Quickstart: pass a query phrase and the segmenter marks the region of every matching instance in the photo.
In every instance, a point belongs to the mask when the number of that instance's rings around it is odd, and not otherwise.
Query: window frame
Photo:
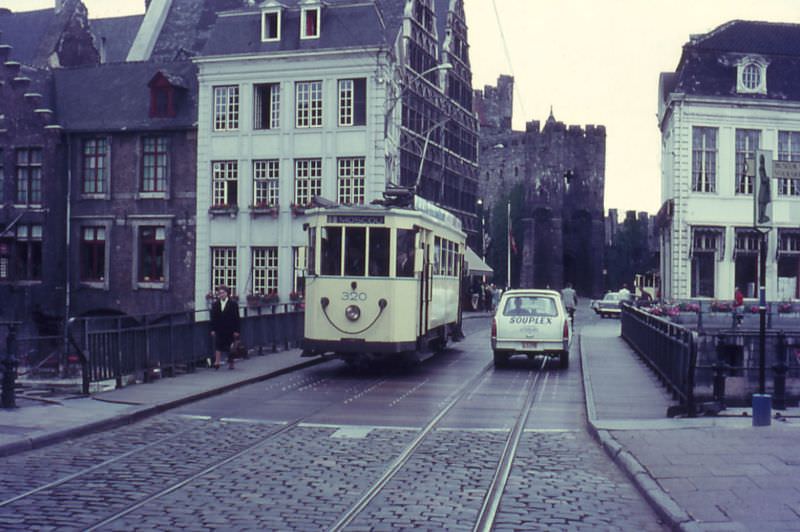
[[[301,7],[300,26],[300,40],[319,39],[321,32],[321,9],[318,5],[311,7]],[[314,18],[315,30],[313,34],[309,32],[309,24],[311,20],[309,17],[313,14]]]
[[[250,274],[253,281],[251,295],[266,295],[272,293],[278,293],[279,271],[279,250],[277,246],[259,246],[251,248],[251,255]]]
[[[281,39],[281,31],[282,9],[266,9],[261,11],[261,42],[279,42]],[[274,15],[275,17],[275,36],[270,38],[267,34],[267,30],[269,27],[267,23],[267,17]]]
[[[755,176],[747,175],[746,168],[746,161],[751,159],[755,162],[761,143],[761,130],[741,128],[735,129],[735,195],[752,195],[754,192],[754,182]],[[754,142],[754,146],[749,145]]]
[[[366,157],[341,157],[337,159],[337,202],[343,205],[363,205],[366,200]]]
[[[213,293],[219,285],[225,285],[229,288],[231,296],[237,296],[237,282],[238,258],[236,246],[211,246],[209,255],[210,259],[210,278],[211,284],[210,291]]]
[[[714,127],[692,126],[692,192],[707,193],[716,193],[718,154],[718,128]],[[713,145],[710,149],[708,146],[710,141]]]
[[[239,176],[238,165],[238,161],[234,160],[220,160],[211,162],[211,204],[212,208],[238,208],[238,180]]]
[[[9,253],[9,259],[13,264],[8,281],[13,280],[19,283],[41,283],[43,279],[43,268],[44,264],[43,253],[43,246],[44,236],[42,223],[17,224],[14,239],[14,250]],[[23,261],[21,250],[24,244],[25,251]]]
[[[43,198],[43,159],[44,153],[42,147],[21,147],[15,149],[15,186],[14,205],[25,206],[41,206]],[[25,199],[19,199],[23,191],[25,195]],[[38,153],[38,160],[34,160],[33,155]],[[21,161],[22,154],[26,154],[25,160]],[[21,183],[25,184],[24,190],[20,188]],[[34,197],[38,192],[38,202]]]
[[[166,286],[168,282],[169,262],[168,258],[169,238],[169,226],[164,223],[149,221],[135,225],[136,253],[136,260],[137,270],[135,274],[136,283],[139,288],[162,288]],[[145,278],[145,268],[144,261],[146,253],[145,246],[148,243],[151,247],[160,246],[161,264],[161,274],[160,278]],[[143,231],[148,229],[154,230],[154,239],[145,242]],[[163,230],[163,238],[158,240],[158,229]]]
[[[343,79],[339,79],[337,84],[338,124],[339,127],[353,127],[366,125],[366,78],[347,78]]]
[[[110,228],[108,224],[87,223],[79,225],[79,279],[81,284],[88,285],[100,288],[108,286],[109,268],[109,244]],[[93,250],[90,258],[95,264],[91,265],[91,272],[86,269],[90,267],[86,262],[87,258],[87,251]],[[91,241],[86,239],[87,230],[93,232],[94,237]],[[98,240],[98,232],[102,229],[102,240]],[[101,274],[98,276],[94,277],[89,274]],[[102,242],[100,245],[95,242]],[[86,248],[90,245],[90,250]],[[102,272],[98,271],[102,268]]]
[[[323,177],[322,158],[303,158],[294,160],[294,183],[293,204],[297,206],[305,206],[310,205],[311,201],[315,195],[322,195]],[[300,200],[302,191],[302,196],[305,201]]]
[[[170,155],[171,147],[171,140],[169,136],[163,135],[146,135],[141,138],[141,167],[139,187],[139,193],[140,197],[164,197],[168,195],[170,185],[171,167],[171,159]],[[153,168],[154,174],[152,178],[153,183],[152,188],[148,190],[146,184],[148,180],[146,176],[148,168]],[[155,151],[148,152],[148,142],[152,140],[155,144]],[[158,173],[159,168],[162,170],[163,176],[159,181]],[[153,157],[154,164],[150,165],[147,162]],[[160,158],[163,158],[163,164],[159,164]],[[161,141],[163,141],[163,146],[161,146]]]
[[[299,81],[295,82],[295,127],[299,129],[319,128],[323,127],[323,115],[324,111],[323,98],[323,92],[324,86],[322,80],[310,80],[308,81]]]
[[[279,207],[280,197],[280,159],[258,159],[253,161],[253,207],[260,208],[275,208]]]
[[[255,83],[253,86],[253,129],[257,131],[280,129],[280,114],[281,94],[279,81],[270,83]],[[262,94],[263,88],[267,90]]]
[[[778,161],[800,162],[800,131],[778,130]],[[778,195],[783,196],[788,198],[800,196],[800,179],[796,179],[778,178]]]
[[[212,87],[212,125],[213,131],[218,132],[237,131],[239,127],[240,99],[240,90],[239,85],[221,85]]]

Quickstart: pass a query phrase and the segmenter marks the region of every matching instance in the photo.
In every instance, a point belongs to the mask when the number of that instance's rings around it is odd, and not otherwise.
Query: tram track
[[[265,422],[266,425],[276,425],[275,430],[233,452],[215,460],[188,474],[183,474],[156,491],[142,496],[122,507],[112,508],[104,515],[96,515],[92,522],[76,523],[75,527],[84,530],[95,530],[107,527],[133,513],[137,510],[183,488],[248,455],[266,447],[277,438],[291,431],[332,406],[330,402],[318,408],[279,426],[274,422]],[[176,448],[180,447],[180,440],[191,435],[191,431],[206,430],[195,425],[133,449],[97,464],[80,470],[0,502],[0,508],[13,509],[15,504],[38,496],[45,497],[56,488],[68,491],[72,482],[81,483],[82,477],[101,476],[111,467],[124,468],[130,462],[147,460],[148,451],[156,451],[172,442]],[[445,404],[418,433],[404,451],[393,460],[386,470],[367,492],[347,511],[342,514],[333,529],[343,529],[358,515],[403,466],[427,436],[438,426],[441,421],[464,397],[473,392],[476,384],[485,377],[492,367],[491,362],[482,367],[477,374],[448,398],[444,400]],[[353,396],[361,396],[380,386],[385,379],[375,378],[348,388],[348,397],[341,402],[346,404]],[[299,391],[301,387],[309,386],[308,382],[302,381],[292,387],[292,391]],[[233,419],[220,419],[221,424],[229,424],[242,421]],[[202,416],[194,416],[199,421]]]

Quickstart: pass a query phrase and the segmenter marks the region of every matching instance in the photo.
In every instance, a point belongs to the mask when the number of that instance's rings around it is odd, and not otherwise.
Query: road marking
[[[297,425],[298,427],[307,428],[323,428],[341,430],[360,430],[364,429],[373,430],[386,430],[409,431],[419,431],[420,427],[397,426],[359,425],[326,424],[322,423],[312,423],[304,422]]]

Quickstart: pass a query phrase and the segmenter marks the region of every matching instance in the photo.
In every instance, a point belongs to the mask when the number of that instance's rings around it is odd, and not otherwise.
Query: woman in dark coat
[[[227,286],[222,285],[217,288],[217,298],[212,305],[210,313],[211,335],[214,339],[215,347],[215,355],[214,368],[218,370],[221,363],[221,353],[226,351],[230,370],[234,368],[233,359],[230,352],[232,342],[239,338],[240,328],[238,304],[229,298],[229,290]]]

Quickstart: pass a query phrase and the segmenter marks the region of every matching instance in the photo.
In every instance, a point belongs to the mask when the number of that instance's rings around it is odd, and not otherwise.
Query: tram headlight
[[[357,321],[360,317],[361,313],[360,308],[356,305],[348,305],[345,310],[345,315],[348,320],[353,321]]]

